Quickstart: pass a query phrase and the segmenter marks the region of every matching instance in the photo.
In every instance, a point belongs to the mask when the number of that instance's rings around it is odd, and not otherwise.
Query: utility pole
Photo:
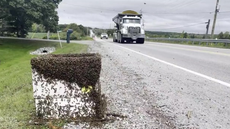
[[[213,23],[212,29],[211,38],[214,38],[215,25],[216,23],[217,14],[219,11],[218,7],[219,1],[220,0],[217,0],[215,11]]]
[[[205,39],[209,38],[208,37],[208,34],[210,22],[210,18],[207,23],[206,21],[207,26],[206,24],[206,32]]]

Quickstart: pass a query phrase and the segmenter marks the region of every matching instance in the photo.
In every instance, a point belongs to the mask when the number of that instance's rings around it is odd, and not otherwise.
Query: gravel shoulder
[[[100,40],[99,40],[90,45],[90,52],[96,52],[102,54],[102,67],[101,78],[102,93],[107,97],[107,113],[113,113],[127,116],[127,118],[104,124],[102,128],[126,128],[131,129],[135,128],[140,129],[140,128],[151,129],[170,129],[174,128],[179,129],[189,128],[194,129],[223,129],[230,128],[230,94],[229,96],[230,89],[221,85],[169,66],[134,53],[121,48],[118,45],[120,44],[115,44]]]

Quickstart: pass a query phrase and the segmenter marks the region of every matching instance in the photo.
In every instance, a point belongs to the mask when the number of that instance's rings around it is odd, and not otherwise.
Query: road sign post
[[[60,34],[59,33],[63,31],[57,31],[58,36],[61,49],[62,47],[62,42],[61,44]]]

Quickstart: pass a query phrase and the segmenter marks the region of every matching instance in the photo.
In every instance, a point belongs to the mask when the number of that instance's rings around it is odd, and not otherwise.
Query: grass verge
[[[146,41],[154,42],[167,43],[176,44],[191,45],[199,46],[208,47],[221,48],[225,48],[230,49],[230,44],[220,43],[208,43],[208,44],[205,42],[200,42],[202,43],[196,42],[191,42],[193,41],[186,42],[172,41],[168,41],[160,40],[162,41],[156,40],[158,41],[152,40],[148,40]]]
[[[47,39],[47,34],[48,33],[30,33],[32,32],[28,33],[27,38],[32,39],[44,39],[44,37],[46,37],[45,39]],[[58,40],[58,34],[56,33],[50,33],[50,39],[54,39]],[[88,36],[83,36],[85,37],[78,37],[78,40],[94,40],[92,38]],[[60,38],[63,40],[66,40],[66,32],[61,32],[60,34]]]
[[[62,50],[59,46],[59,43],[52,42],[34,41],[15,40],[4,39],[0,39],[0,97],[0,128],[3,129],[31,128],[45,128],[45,126],[28,126],[28,122],[34,114],[35,110],[33,96],[32,77],[30,61],[31,58],[35,57],[34,55],[30,55],[29,52],[33,51],[41,47],[47,47],[52,46],[56,47],[55,54],[74,53],[82,53],[87,51],[87,45],[75,44],[63,44]]]
[[[47,33],[28,33],[27,38],[36,39],[43,39],[43,37],[47,36]]]

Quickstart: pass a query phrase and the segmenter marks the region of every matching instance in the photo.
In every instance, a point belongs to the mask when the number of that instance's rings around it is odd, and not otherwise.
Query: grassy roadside
[[[30,32],[29,34],[28,32],[27,38],[32,39],[42,39],[47,36],[47,33],[34,33]],[[58,38],[58,34],[56,33],[50,33],[50,39],[54,39],[53,38],[57,40]],[[60,35],[62,40],[65,40],[66,38],[66,32],[61,32]],[[83,37],[82,37],[78,40],[93,40],[91,37],[87,36]]]
[[[44,33],[28,33],[27,38],[38,39],[43,39],[43,37],[44,37],[48,34]]]
[[[192,41],[186,42],[172,41],[165,41],[161,40],[163,41],[148,40],[146,41],[153,42],[167,43],[176,44],[191,45],[199,46],[206,47],[221,48],[225,48],[230,49],[230,44],[220,43],[209,43],[208,46],[206,42],[203,42],[199,44],[199,42],[195,42],[193,43]]]
[[[57,51],[55,51],[55,54],[64,53],[78,53],[87,51],[87,46],[79,44],[63,44],[62,50],[59,46],[59,43],[52,42],[32,41],[14,40],[4,39],[0,39],[0,97],[0,129],[31,128],[31,127],[26,126],[31,118],[35,111],[34,103],[33,98],[32,84],[30,59],[35,56],[29,54],[29,52],[37,49],[41,47],[45,47],[52,46],[56,47]]]

